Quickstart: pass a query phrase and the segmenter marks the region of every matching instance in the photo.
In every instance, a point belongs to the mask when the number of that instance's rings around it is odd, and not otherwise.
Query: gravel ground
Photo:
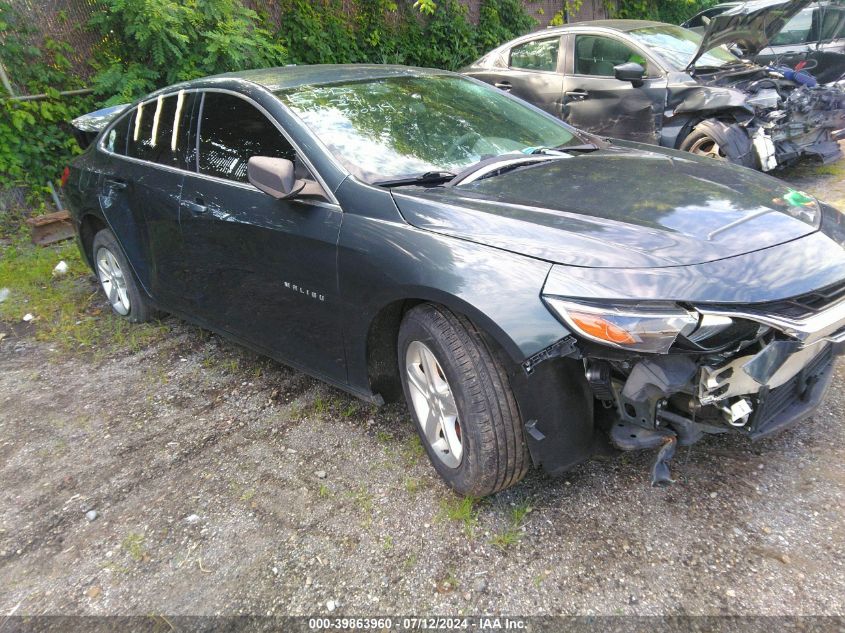
[[[598,457],[556,480],[533,471],[523,484],[473,506],[462,504],[438,479],[421,452],[404,406],[375,409],[299,373],[255,356],[228,342],[171,318],[167,338],[136,353],[61,354],[15,327],[0,346],[0,614],[310,614],[439,613],[721,615],[845,614],[845,448],[845,375],[840,365],[833,388],[818,414],[797,428],[752,445],[739,437],[713,437],[679,453],[673,465],[678,484],[662,490],[649,487],[650,452]],[[785,174],[791,181],[845,208],[845,183],[839,170],[821,174],[806,170]]]

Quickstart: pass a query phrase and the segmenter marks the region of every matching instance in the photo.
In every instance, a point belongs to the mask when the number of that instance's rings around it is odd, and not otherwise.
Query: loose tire
[[[92,252],[95,271],[101,286],[115,314],[135,323],[145,322],[153,318],[154,312],[142,290],[141,291],[130,266],[121,248],[112,232],[106,228],[97,233],[93,241]]]
[[[743,130],[715,119],[707,119],[698,123],[682,142],[679,149],[698,155],[728,161],[732,163],[752,168],[757,168],[757,161],[751,140]]]
[[[490,351],[478,331],[469,320],[441,306],[422,304],[406,313],[400,328],[398,340],[399,365],[405,397],[424,447],[434,467],[447,483],[460,494],[477,497],[488,495],[514,485],[524,477],[531,465],[521,420],[505,369]]]

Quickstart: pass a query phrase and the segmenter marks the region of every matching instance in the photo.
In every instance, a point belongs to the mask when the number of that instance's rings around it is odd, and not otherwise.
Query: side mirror
[[[293,161],[281,158],[262,156],[253,156],[248,161],[248,179],[255,187],[277,199],[284,199],[294,197],[305,188],[305,181],[296,179]]]
[[[614,66],[614,75],[617,80],[630,82],[636,87],[641,86],[646,72],[642,65],[635,62],[629,62]]]

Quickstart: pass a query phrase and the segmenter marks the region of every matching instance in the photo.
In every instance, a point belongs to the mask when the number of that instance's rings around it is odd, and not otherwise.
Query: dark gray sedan
[[[676,444],[691,444],[707,434],[734,432],[754,440],[808,416],[823,397],[845,334],[845,227],[839,211],[754,171],[662,148],[599,139],[496,89],[453,73],[387,66],[322,66],[259,70],[192,81],[151,93],[107,121],[92,145],[72,162],[65,187],[83,256],[93,268],[115,313],[135,323],[169,311],[375,403],[404,399],[435,469],[457,492],[486,495],[519,482],[532,463],[556,474],[590,457],[602,436],[621,449],[658,449],[652,476],[656,484],[670,481],[666,464]]]

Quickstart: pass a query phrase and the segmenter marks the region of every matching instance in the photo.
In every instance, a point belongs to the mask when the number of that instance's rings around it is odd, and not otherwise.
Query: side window
[[[845,7],[842,7],[829,5],[822,8],[822,20],[820,41],[825,42],[838,39],[845,37]]]
[[[550,71],[554,72],[557,68],[560,37],[547,39],[535,40],[518,45],[512,48],[510,54],[510,66],[513,68],[531,70]]]
[[[187,141],[187,126],[190,120],[191,111],[196,93],[187,93],[181,92],[173,95],[163,96],[142,104],[135,110],[130,118],[129,131],[128,155],[132,157],[174,167],[183,167],[183,156]]]
[[[614,66],[630,62],[634,62],[641,65],[648,71],[647,61],[645,57],[623,43],[608,37],[588,35],[577,35],[575,42],[575,74],[584,75],[614,77]]]
[[[808,8],[803,10],[793,17],[770,41],[770,46],[778,46],[804,44],[810,41],[813,19],[813,12],[818,9]]]
[[[128,130],[133,116],[134,116],[134,110],[121,118],[116,125],[109,130],[106,136],[104,143],[105,149],[116,154],[122,155],[126,155]]]
[[[204,99],[199,130],[199,171],[204,174],[247,183],[247,163],[251,156],[271,156],[296,161],[296,152],[282,134],[265,115],[245,100],[230,94],[207,92]]]

